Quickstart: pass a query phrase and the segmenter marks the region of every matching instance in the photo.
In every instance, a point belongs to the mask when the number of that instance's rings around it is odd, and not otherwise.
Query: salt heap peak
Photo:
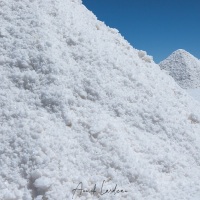
[[[1,33],[0,40],[0,125],[0,200],[68,200],[73,198],[73,191],[81,181],[84,189],[92,190],[96,184],[94,196],[90,193],[76,193],[74,198],[83,200],[90,199],[108,200],[112,199],[131,200],[162,200],[199,199],[200,175],[200,138],[199,134],[200,126],[200,107],[177,85],[173,79],[164,73],[160,69],[145,52],[139,51],[130,46],[119,33],[116,29],[111,29],[101,22],[77,0],[0,0]],[[104,179],[106,181],[102,192],[116,187],[128,191],[114,195],[110,193],[102,196],[100,192]]]
[[[181,87],[186,89],[200,87],[200,60],[199,60],[188,52],[182,49],[179,49],[171,54],[171,55],[159,64],[161,68],[162,69],[166,70],[175,80]]]

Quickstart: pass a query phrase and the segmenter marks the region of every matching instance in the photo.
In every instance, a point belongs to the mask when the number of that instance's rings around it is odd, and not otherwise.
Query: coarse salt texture
[[[176,84],[174,80],[160,69],[146,52],[136,50],[114,29],[108,27],[97,19],[79,0],[0,0],[0,124],[0,200],[66,200],[74,198],[84,200],[94,199],[105,200],[200,200],[200,119],[199,104],[190,97]],[[96,184],[98,192],[104,179],[106,188],[114,188],[116,184],[127,192],[115,194],[111,193],[103,195],[99,192],[94,194],[75,192],[74,197],[72,191],[81,182],[84,189],[92,189]]]

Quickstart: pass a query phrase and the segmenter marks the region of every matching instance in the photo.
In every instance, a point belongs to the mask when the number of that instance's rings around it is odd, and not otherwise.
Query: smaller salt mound
[[[182,49],[179,49],[171,54],[170,56],[161,62],[159,64],[160,68],[165,70],[169,72],[169,73],[181,87],[186,89],[200,87],[200,60],[199,60],[195,57],[186,51]]]

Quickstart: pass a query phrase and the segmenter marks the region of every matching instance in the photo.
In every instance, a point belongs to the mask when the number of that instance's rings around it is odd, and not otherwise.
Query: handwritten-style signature
[[[115,195],[121,193],[127,193],[128,191],[124,189],[119,189],[117,184],[116,183],[114,187],[110,189],[106,188],[105,183],[106,182],[105,179],[102,183],[100,188],[98,190],[96,182],[93,187],[90,189],[83,189],[83,183],[81,182],[79,182],[76,188],[72,190],[73,195],[72,198],[73,199],[78,195],[80,196],[84,194],[85,193],[89,193],[94,196],[95,195],[100,195],[102,196],[107,194],[111,194]]]

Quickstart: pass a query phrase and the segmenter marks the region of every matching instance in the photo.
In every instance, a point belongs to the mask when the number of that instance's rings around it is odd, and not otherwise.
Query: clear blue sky
[[[82,0],[84,5],[96,15],[98,19],[105,22],[109,27],[117,28],[124,37],[135,48],[147,51],[148,54],[154,57],[155,62],[159,62],[164,59],[174,51],[178,49],[184,49],[200,59],[200,0]]]

